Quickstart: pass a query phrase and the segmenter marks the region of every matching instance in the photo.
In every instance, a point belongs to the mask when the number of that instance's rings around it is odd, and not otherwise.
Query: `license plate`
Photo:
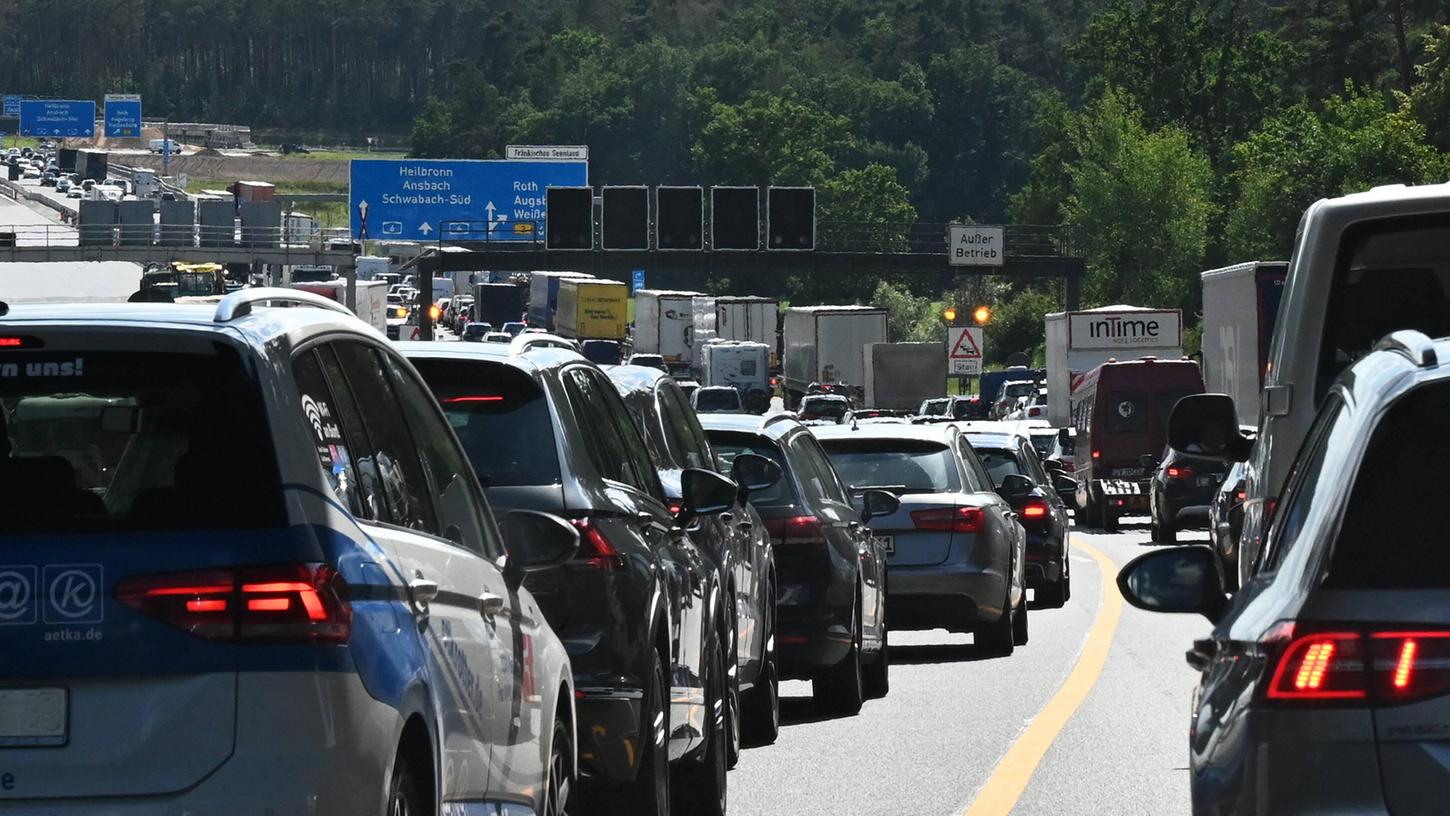
[[[1140,478],[1144,476],[1144,468],[1140,467],[1136,468],[1118,468],[1111,470],[1109,475],[1116,478]]]
[[[1207,487],[1218,483],[1222,478],[1212,475],[1201,475],[1197,477],[1197,482],[1200,487]]]
[[[890,535],[873,535],[872,538],[873,545],[878,546],[888,555],[894,554],[894,536]]]
[[[63,746],[67,740],[68,694],[65,688],[0,688],[0,747],[49,746]]]

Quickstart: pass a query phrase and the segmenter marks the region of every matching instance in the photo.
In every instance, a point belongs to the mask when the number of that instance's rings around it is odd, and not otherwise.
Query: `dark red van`
[[[1109,361],[1087,372],[1075,386],[1070,396],[1072,421],[1077,430],[1076,477],[1078,481],[1077,498],[1083,524],[1115,532],[1120,515],[1148,514],[1151,470],[1144,465],[1143,456],[1159,457],[1165,448],[1168,418],[1175,403],[1183,396],[1205,392],[1199,364],[1190,360],[1163,360],[1145,357],[1129,361]]]

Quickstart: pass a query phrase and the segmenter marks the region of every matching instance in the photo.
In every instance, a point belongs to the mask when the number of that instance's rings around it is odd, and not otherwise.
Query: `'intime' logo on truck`
[[[1137,338],[1156,340],[1160,337],[1160,324],[1158,320],[1150,318],[1139,318],[1117,315],[1093,321],[1088,324],[1090,338],[1124,338],[1130,340]]]
[[[1176,310],[1116,310],[1112,311],[1075,312],[1068,314],[1068,346],[1072,349],[1160,349],[1169,350],[1177,348],[1181,342],[1181,314]]]

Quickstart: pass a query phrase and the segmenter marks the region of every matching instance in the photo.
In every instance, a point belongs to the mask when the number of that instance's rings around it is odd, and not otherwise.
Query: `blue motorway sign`
[[[7,94],[3,96],[3,108],[0,108],[0,115],[7,117],[18,117],[20,114],[21,101],[22,97],[17,94]]]
[[[350,212],[353,238],[413,241],[456,240],[543,241],[547,190],[550,186],[584,186],[588,184],[587,161],[521,161],[491,160],[365,159],[350,162]]]
[[[94,137],[95,103],[91,101],[43,100],[22,99],[20,105],[20,135],[25,136]]]
[[[637,269],[632,271],[632,284],[631,291],[636,292],[645,288],[646,270],[642,269]]]
[[[104,102],[104,133],[107,138],[140,138],[142,125],[141,100],[140,95],[108,95]]]

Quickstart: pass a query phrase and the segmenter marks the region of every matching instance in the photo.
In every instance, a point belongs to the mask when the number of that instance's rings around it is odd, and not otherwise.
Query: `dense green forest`
[[[1082,227],[1089,262],[1088,301],[1197,307],[1197,271],[1213,264],[1286,255],[1299,214],[1314,198],[1387,182],[1419,183],[1450,178],[1450,3],[1419,0],[468,0],[7,0],[0,8],[0,88],[13,92],[88,97],[124,90],[145,94],[147,114],[364,134],[410,132],[418,156],[488,157],[510,142],[588,144],[595,183],[808,183],[820,187],[822,220],[1072,223]],[[973,296],[997,301],[993,348],[1030,348],[1057,296],[1045,283],[1000,281]],[[874,292],[874,279],[799,283],[799,297],[943,299],[942,292]],[[913,333],[930,333],[934,319],[926,308]]]

